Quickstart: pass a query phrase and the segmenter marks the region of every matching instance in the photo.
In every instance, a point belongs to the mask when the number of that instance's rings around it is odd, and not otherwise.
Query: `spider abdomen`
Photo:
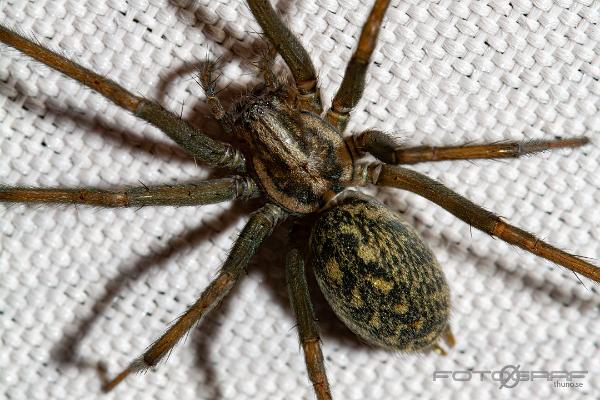
[[[352,196],[320,215],[312,230],[310,241],[311,260],[320,288],[336,314],[355,334],[370,343],[394,350],[415,351],[426,348],[435,343],[443,333],[448,323],[450,304],[449,290],[442,270],[432,254],[415,230],[401,219],[399,215],[371,198]]]
[[[309,213],[317,211],[330,199],[343,189],[351,181],[353,168],[351,155],[340,134],[328,123],[319,116],[309,112],[300,112],[287,102],[283,96],[272,94],[257,98],[246,104],[236,123],[236,131],[248,144],[252,150],[248,156],[259,184],[270,198],[280,206],[294,213]]]

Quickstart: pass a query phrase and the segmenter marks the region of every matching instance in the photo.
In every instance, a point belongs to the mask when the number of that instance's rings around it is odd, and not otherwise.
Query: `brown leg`
[[[131,207],[154,206],[186,206],[210,204],[241,198],[249,198],[258,195],[258,190],[255,183],[250,178],[232,177],[189,184],[153,186],[145,186],[111,191],[92,188],[78,188],[74,189],[56,188],[43,188],[0,187],[0,202],[23,203],[38,203],[81,204],[106,207]]]
[[[584,137],[550,140],[534,140],[523,142],[510,142],[482,145],[471,145],[436,147],[423,146],[408,148],[399,148],[390,135],[381,131],[370,130],[361,133],[349,139],[349,144],[353,146],[359,153],[368,152],[380,160],[389,164],[412,164],[429,161],[505,158],[516,158],[525,155],[554,149],[579,147],[589,143],[589,139]]]
[[[104,386],[104,391],[110,391],[131,373],[145,370],[156,365],[201,318],[218,304],[235,284],[265,238],[269,235],[276,224],[285,217],[285,212],[278,207],[271,204],[267,204],[251,215],[249,220],[231,250],[217,278],[211,282],[195,303],[182,315],[176,321],[164,334],[145,351],[143,355],[135,360],[122,372]]]
[[[300,341],[304,352],[307,369],[309,377],[313,385],[316,396],[318,400],[331,400],[331,395],[325,370],[318,329],[305,276],[303,260],[297,249],[293,249],[287,256],[286,267],[286,276],[290,299],[297,321]]]
[[[327,118],[340,132],[344,131],[348,121],[350,112],[356,105],[362,96],[364,90],[366,74],[370,61],[371,56],[377,42],[377,38],[383,19],[386,10],[389,4],[389,0],[376,0],[376,1],[367,20],[362,29],[357,48],[350,61],[346,69],[342,83],[333,101],[331,109],[327,113]]]
[[[160,129],[179,145],[200,161],[213,166],[224,166],[234,170],[243,171],[245,167],[244,157],[240,152],[229,145],[212,139],[182,120],[178,116],[159,105],[129,92],[118,84],[75,63],[4,27],[0,26],[0,42],[12,47],[42,63],[56,70],[94,90],[121,107],[129,111]]]
[[[307,52],[295,36],[281,20],[273,8],[268,0],[248,0],[249,8],[271,43],[282,57],[290,69],[296,83],[299,93],[299,106],[302,110],[314,112],[320,114],[323,110],[321,102],[320,93],[315,69]]]
[[[382,186],[389,186],[410,191],[419,195],[439,205],[463,221],[480,230],[537,255],[585,276],[600,283],[600,268],[577,257],[552,246],[525,231],[507,223],[498,216],[477,205],[438,182],[418,172],[401,167],[378,163],[363,166],[364,171],[358,171],[357,176],[362,174],[365,183],[370,183]]]

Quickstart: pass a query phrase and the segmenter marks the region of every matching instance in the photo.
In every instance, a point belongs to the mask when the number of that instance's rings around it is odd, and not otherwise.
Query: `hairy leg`
[[[331,400],[331,395],[325,370],[318,329],[307,285],[304,268],[304,263],[298,250],[293,248],[287,256],[286,265],[286,277],[290,300],[297,321],[300,341],[304,352],[307,369],[309,377],[313,385],[316,396],[318,400]]]
[[[493,213],[477,205],[438,182],[418,172],[402,167],[379,163],[373,163],[359,168],[356,175],[361,176],[362,184],[374,184],[380,186],[388,186],[411,191],[437,204],[468,224],[482,231],[511,244],[518,246],[527,251],[565,267],[572,271],[583,275],[595,281],[600,283],[600,268],[578,257],[554,247],[531,234],[506,222],[501,218]]]
[[[584,137],[550,140],[534,140],[521,142],[509,141],[501,143],[477,145],[443,146],[443,147],[422,146],[406,148],[400,148],[391,136],[383,131],[369,130],[350,137],[347,141],[359,154],[367,152],[382,161],[389,164],[412,164],[429,161],[478,159],[516,158],[529,154],[563,148],[573,148],[583,146],[589,143],[589,139]]]
[[[116,104],[160,129],[180,146],[200,161],[212,166],[221,166],[240,171],[244,171],[245,167],[244,157],[239,151],[228,144],[214,140],[204,134],[181,119],[175,114],[165,109],[160,105],[131,93],[116,83],[77,64],[54,52],[47,49],[7,28],[0,26],[0,42],[12,47],[19,51],[81,83],[104,96]]]
[[[182,315],[176,321],[165,333],[146,350],[142,356],[136,359],[122,372],[104,386],[105,391],[111,390],[131,373],[145,370],[155,365],[168,354],[184,335],[198,323],[204,315],[213,309],[226,295],[238,280],[257,250],[259,246],[270,233],[276,224],[285,217],[285,212],[280,208],[271,204],[267,204],[257,211],[252,213],[248,222],[233,246],[218,276],[209,285],[194,304]]]
[[[342,83],[335,96],[331,108],[327,113],[327,118],[340,132],[344,131],[349,119],[349,115],[351,111],[356,105],[362,96],[365,84],[366,74],[370,61],[371,56],[375,48],[380,27],[381,27],[385,13],[389,4],[389,0],[376,0],[367,20],[364,25],[359,39],[357,48],[346,68]]]
[[[296,83],[299,93],[299,106],[302,110],[314,112],[320,114],[323,110],[321,102],[320,93],[315,69],[307,52],[296,37],[291,31],[281,20],[273,8],[268,0],[248,0],[248,5],[252,13],[263,30],[268,39],[282,57],[290,69]]]
[[[20,203],[63,204],[81,204],[106,207],[178,206],[186,206],[210,204],[241,198],[248,198],[255,197],[259,193],[255,183],[249,178],[231,177],[187,184],[145,186],[112,190],[104,190],[96,188],[40,188],[6,187],[0,186],[0,202]]]

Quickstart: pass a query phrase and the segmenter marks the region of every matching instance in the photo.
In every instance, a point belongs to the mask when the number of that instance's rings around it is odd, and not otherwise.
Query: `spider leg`
[[[228,144],[214,140],[193,127],[173,113],[165,109],[160,105],[131,93],[113,81],[91,71],[74,62],[69,60],[55,52],[51,51],[5,27],[0,26],[0,42],[12,47],[19,51],[81,83],[104,96],[119,106],[129,111],[160,129],[168,136],[197,159],[211,166],[223,166],[234,170],[243,171],[245,167],[244,157],[239,151]]]
[[[298,100],[298,105],[301,110],[314,112],[319,114],[323,111],[315,68],[307,52],[296,37],[290,30],[281,20],[273,8],[268,0],[248,0],[248,5],[252,13],[271,43],[282,57],[290,69],[294,78],[299,93]]]
[[[270,233],[276,224],[286,216],[285,212],[280,208],[271,204],[267,204],[260,209],[252,213],[247,223],[234,244],[223,266],[218,275],[209,285],[194,304],[187,309],[164,334],[147,349],[142,356],[136,359],[124,370],[112,380],[104,385],[105,392],[111,390],[131,373],[142,371],[154,366],[169,353],[182,337],[198,323],[205,314],[213,309],[226,295],[238,280],[257,250],[259,246]]]
[[[517,158],[525,155],[554,149],[579,147],[589,143],[589,138],[581,137],[552,140],[534,140],[522,142],[509,141],[501,143],[478,145],[467,145],[438,147],[424,146],[400,148],[391,136],[383,131],[369,130],[353,136],[346,141],[359,153],[368,152],[383,162],[391,164],[413,164],[428,161],[505,158]]]
[[[80,204],[107,207],[178,206],[186,206],[210,204],[241,198],[250,198],[260,194],[256,185],[250,178],[232,177],[187,184],[145,186],[112,190],[105,190],[94,188],[40,188],[6,187],[0,186],[0,202],[21,203],[41,203]]]
[[[554,247],[531,234],[506,222],[500,217],[466,199],[442,184],[418,172],[402,167],[379,163],[373,163],[359,168],[357,175],[361,176],[362,182],[355,182],[362,185],[370,183],[381,186],[388,186],[411,191],[437,204],[468,224],[490,235],[517,246],[529,252],[565,267],[572,271],[583,275],[595,281],[600,283],[600,268],[573,255]]]
[[[349,119],[349,115],[351,111],[356,105],[362,96],[364,89],[367,69],[369,65],[371,56],[375,48],[377,41],[377,37],[387,8],[389,4],[389,0],[376,0],[367,20],[364,25],[359,39],[357,48],[346,68],[342,83],[336,94],[332,103],[332,107],[327,112],[327,118],[340,132],[344,131]]]
[[[318,400],[331,400],[331,395],[324,365],[323,355],[321,349],[318,327],[314,313],[306,280],[303,261],[299,252],[297,249],[292,249],[287,257],[286,264],[286,276],[290,299],[291,304],[297,319],[299,335],[300,340],[304,353],[308,374],[313,386],[316,396]]]

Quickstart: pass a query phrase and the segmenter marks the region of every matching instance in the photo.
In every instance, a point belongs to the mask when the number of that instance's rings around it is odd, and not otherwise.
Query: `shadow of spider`
[[[307,57],[285,32],[278,18],[271,16],[267,2],[249,2],[271,42],[278,50],[292,70],[297,90],[282,90],[269,68],[262,67],[266,84],[228,113],[224,113],[213,87],[213,71],[208,67],[200,74],[200,82],[208,95],[210,111],[228,134],[282,132],[293,136],[290,120],[307,130],[312,123],[316,126],[309,139],[301,145],[310,148],[305,155],[317,165],[305,164],[299,159],[265,156],[278,155],[277,150],[289,150],[286,146],[271,149],[266,154],[260,154],[271,143],[246,137],[241,150],[204,135],[156,104],[123,92],[116,86],[86,72],[83,80],[137,115],[162,128],[175,142],[209,165],[226,167],[239,173],[247,178],[220,178],[194,184],[146,186],[119,191],[100,191],[95,189],[31,189],[31,188],[3,188],[0,200],[9,202],[80,203],[102,206],[191,205],[263,195],[270,201],[251,217],[221,272],[196,303],[141,358],[135,361],[107,387],[111,388],[129,373],[155,365],[205,312],[213,307],[233,284],[245,267],[256,248],[280,219],[319,212],[343,188],[367,184],[391,186],[414,192],[440,205],[468,224],[598,281],[597,269],[581,259],[552,247],[524,231],[514,227],[418,172],[391,165],[448,159],[514,157],[557,147],[576,147],[588,143],[584,138],[472,146],[397,148],[381,131],[366,131],[345,140],[331,135],[345,129],[349,113],[361,96],[367,66],[387,2],[376,2],[368,23],[377,29],[364,29],[358,49],[349,65],[344,81],[325,120],[314,116],[323,113],[315,75]],[[321,270],[342,255],[335,252],[335,243],[345,243],[341,237],[336,241],[329,252],[306,249],[296,243],[288,261],[288,279],[297,283],[291,285],[291,297],[298,319],[302,345],[307,357],[307,367],[319,398],[330,398],[315,323],[305,286],[301,253],[312,252],[311,257]],[[398,304],[398,314],[409,319],[394,323],[403,327],[401,341],[395,333],[396,348],[411,351],[432,347],[441,351],[436,340],[449,333],[447,324],[449,304],[442,275],[436,276],[435,261],[414,261],[414,265],[429,265],[427,277],[432,277],[439,293],[434,309],[430,303],[413,300],[407,310]],[[340,318],[364,340],[392,348],[373,315],[366,321],[358,304],[351,310],[343,310],[349,298],[336,303],[335,280],[338,272],[326,271],[318,278],[327,298]],[[349,219],[348,230],[362,222],[395,220],[393,215],[374,218],[370,213],[384,212],[385,207],[354,194],[323,214]],[[397,235],[411,240],[411,250],[421,245],[410,230],[400,232],[401,227],[385,228],[381,234],[391,241]],[[38,55],[43,51],[33,43],[19,42],[21,38],[9,31],[2,31],[6,42],[24,51],[31,44]],[[302,171],[315,176],[315,182],[325,181],[309,189],[299,188],[304,184],[311,186],[296,173],[281,178],[280,170]],[[317,247],[327,245],[328,236],[319,236],[319,223],[329,223],[324,216],[315,222],[311,239]],[[274,110],[284,119],[264,128],[259,116]],[[382,161],[360,164],[353,162],[366,152]],[[382,290],[386,282],[370,280],[371,290]],[[330,145],[342,154],[326,154],[323,150]],[[426,256],[427,248],[418,250],[415,260]],[[353,265],[366,260],[358,252]],[[52,56],[47,53],[42,57],[50,65]],[[68,68],[71,75],[77,74],[78,66]],[[379,239],[379,248],[390,245]],[[351,215],[335,216],[337,211]],[[343,273],[356,275],[352,269]],[[403,247],[394,243],[397,252]],[[439,311],[430,321],[425,319]],[[273,126],[286,128],[278,131]],[[321,160],[316,154],[325,154]]]

